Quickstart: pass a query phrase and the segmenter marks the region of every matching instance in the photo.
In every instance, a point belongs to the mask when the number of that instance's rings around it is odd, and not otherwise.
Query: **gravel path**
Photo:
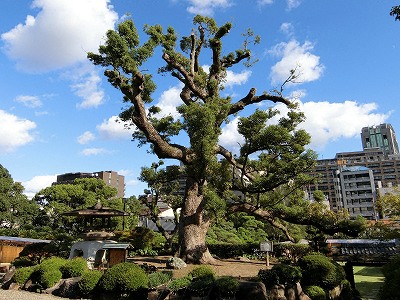
[[[50,300],[63,299],[65,300],[66,298],[57,297],[52,295],[46,294],[42,294],[24,291],[18,290],[4,290],[0,289],[0,300]]]

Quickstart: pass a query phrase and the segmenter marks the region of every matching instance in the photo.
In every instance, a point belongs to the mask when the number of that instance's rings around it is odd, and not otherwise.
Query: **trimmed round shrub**
[[[99,282],[99,288],[104,291],[109,292],[129,293],[137,291],[148,287],[148,278],[146,274],[141,267],[135,264],[125,262],[113,266],[104,273]]]
[[[21,286],[25,284],[25,283],[30,277],[34,271],[35,269],[35,268],[31,266],[29,267],[24,267],[16,269],[15,274],[14,272],[13,278],[17,284],[18,283]]]
[[[210,280],[214,280],[215,278],[215,273],[214,269],[210,266],[206,265],[202,265],[202,266],[195,267],[188,275],[192,278],[192,281],[201,280],[205,280],[209,279]]]
[[[87,296],[92,295],[100,279],[103,274],[101,271],[97,270],[85,270],[81,276],[81,279],[77,282],[78,291],[81,296]]]
[[[49,269],[47,270],[42,270],[39,274],[39,278],[38,283],[45,289],[49,288],[53,286],[57,283],[62,279],[62,274],[60,270],[58,269]]]
[[[38,265],[40,269],[45,269],[49,268],[54,269],[59,269],[64,265],[66,264],[68,260],[63,258],[57,257],[52,257],[44,260]]]
[[[307,286],[309,287],[305,287],[303,291],[307,295],[313,300],[326,300],[326,294],[323,288],[322,288],[318,286]]]
[[[225,297],[233,296],[238,291],[240,284],[239,280],[233,277],[229,276],[222,276],[224,277],[220,277],[215,280],[215,285],[220,295],[220,296]]]
[[[263,269],[259,271],[258,276],[263,283],[264,283],[267,288],[271,288],[275,285],[280,284],[285,285],[290,284],[294,284],[300,281],[302,277],[302,274],[300,268],[295,266],[284,264],[279,264],[274,266],[269,270],[265,270]]]
[[[180,290],[187,288],[190,285],[191,281],[188,277],[183,277],[181,278],[173,279],[167,286],[168,289],[175,293],[179,291]]]
[[[148,275],[149,283],[149,288],[155,288],[170,281],[172,277],[172,272],[156,272]]]
[[[207,295],[214,281],[211,277],[202,277],[204,278],[197,279],[194,281],[192,281],[188,287],[188,291],[189,290],[191,295],[194,296],[198,296],[203,297]]]
[[[61,266],[60,270],[62,273],[63,278],[65,278],[78,277],[82,275],[84,271],[88,270],[87,262],[85,258],[80,257],[76,257],[76,258],[69,260],[62,266]]]
[[[278,274],[270,269],[271,270],[262,269],[260,271],[259,269],[258,276],[259,278],[264,284],[267,289],[271,288],[274,286],[279,284],[279,279]]]
[[[319,286],[325,289],[331,289],[340,284],[345,278],[345,273],[343,267],[338,264],[329,258],[323,255],[317,254],[305,255],[299,262],[299,265],[302,271],[302,278],[301,282],[302,286],[310,286],[314,285]]]
[[[60,268],[68,261],[62,258],[56,257],[52,257],[44,260],[41,264],[34,267],[34,271],[31,276],[34,282],[42,286],[43,289],[46,289],[55,285],[62,278],[62,274]]]

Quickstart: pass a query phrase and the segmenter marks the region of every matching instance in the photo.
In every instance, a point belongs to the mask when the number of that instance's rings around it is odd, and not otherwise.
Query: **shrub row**
[[[327,296],[328,291],[339,285],[342,286],[341,300],[351,300],[356,293],[352,291],[350,283],[346,279],[344,268],[331,259],[323,255],[317,253],[313,253],[303,256],[295,265],[281,264],[275,265],[269,270],[260,270],[258,274],[259,279],[264,283],[267,288],[271,288],[275,285],[280,284],[286,286],[300,282],[306,294],[313,300],[325,300]]]

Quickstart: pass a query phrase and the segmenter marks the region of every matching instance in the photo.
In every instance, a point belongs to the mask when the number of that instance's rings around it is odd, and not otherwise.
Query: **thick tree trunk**
[[[199,191],[199,184],[192,179],[188,178],[187,183],[185,201],[181,214],[179,233],[179,256],[188,263],[199,264],[215,264],[216,260],[211,255],[205,241],[206,236],[210,223],[209,219],[204,216],[204,208],[203,197]]]

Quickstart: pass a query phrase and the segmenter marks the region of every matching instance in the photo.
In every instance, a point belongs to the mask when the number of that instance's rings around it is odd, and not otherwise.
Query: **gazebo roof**
[[[99,201],[98,200],[97,204],[92,207],[81,209],[74,210],[67,212],[63,213],[63,215],[68,216],[92,217],[110,217],[127,216],[130,214],[121,210],[111,208],[102,206],[101,202]]]

